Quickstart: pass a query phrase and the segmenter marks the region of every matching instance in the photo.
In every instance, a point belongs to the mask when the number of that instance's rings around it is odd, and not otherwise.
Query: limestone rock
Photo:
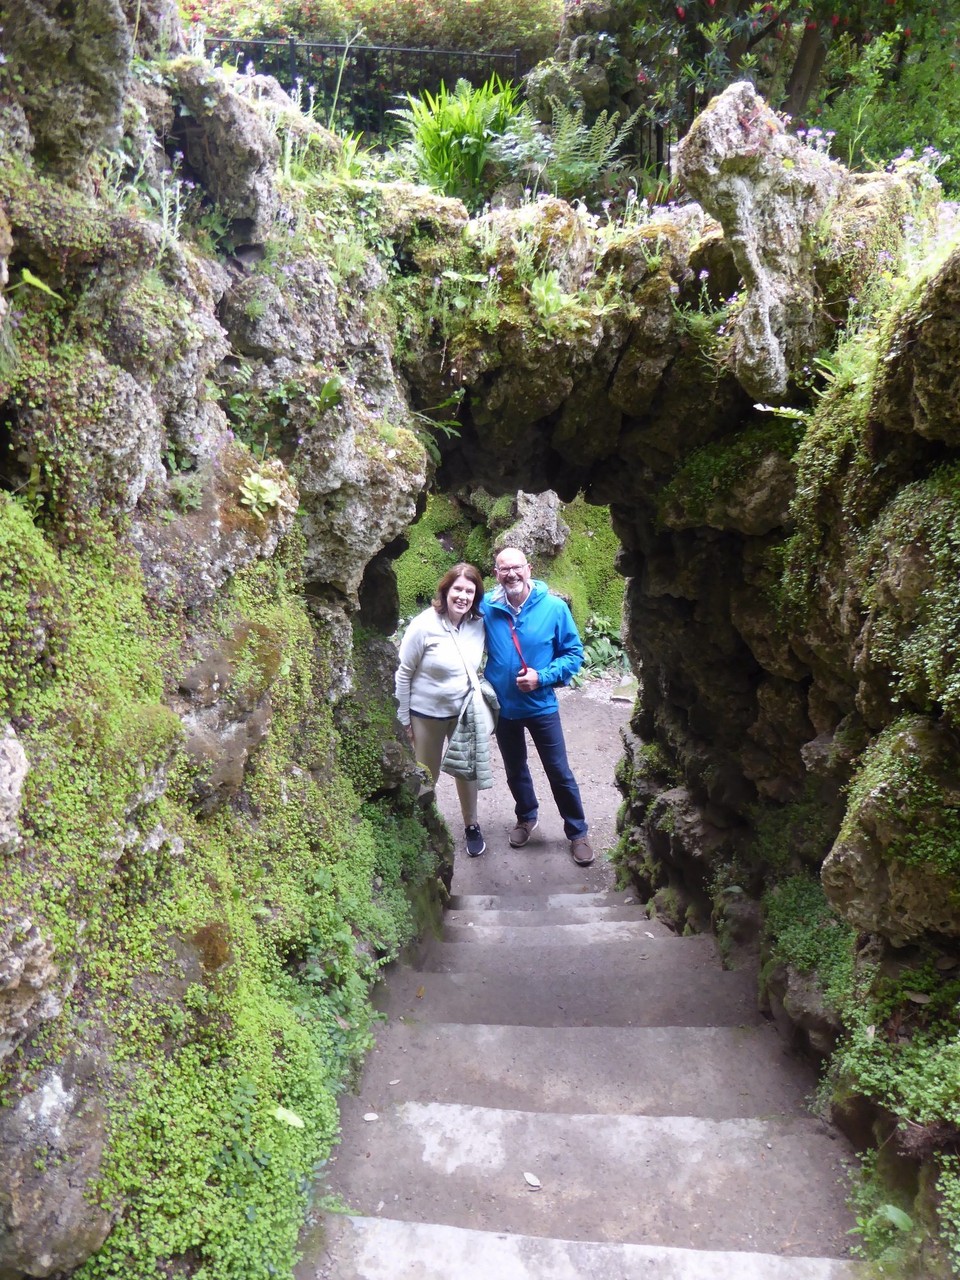
[[[33,148],[34,140],[26,115],[20,103],[13,98],[0,103],[0,153],[7,157],[28,157]]]
[[[48,506],[62,516],[72,521],[81,513],[113,514],[132,510],[151,479],[161,476],[162,430],[157,407],[152,398],[127,371],[107,360],[98,348],[89,345],[80,355],[66,353],[59,364],[52,361],[42,391],[22,409],[19,461],[25,469],[42,460],[49,480]],[[50,442],[61,438],[66,423],[73,436],[68,457],[57,453],[48,462]]]
[[[888,345],[877,366],[877,379],[874,386],[873,413],[887,430],[898,432],[913,431],[925,439],[942,442],[953,449],[960,445],[960,249],[956,249],[921,291],[920,295],[894,323]]]
[[[21,800],[22,788],[29,766],[26,754],[12,726],[6,724],[0,732],[0,853],[15,849],[19,841],[17,821]]]
[[[4,908],[0,913],[0,1060],[10,1054],[38,1023],[59,1016],[66,993],[59,968],[55,962],[53,943],[30,918],[11,908]],[[67,978],[66,986],[72,985],[72,978]]]
[[[225,271],[196,257],[184,245],[167,245],[158,267],[138,262],[136,270],[127,261],[99,273],[88,294],[90,308],[101,307],[108,349],[117,363],[142,385],[154,403],[166,433],[165,452],[171,447],[183,458],[206,458],[216,451],[228,423],[222,409],[209,397],[208,383],[230,347],[217,315],[228,282]]]
[[[549,490],[540,494],[529,494],[519,491],[516,496],[517,518],[511,526],[498,535],[494,548],[495,552],[506,546],[521,548],[532,563],[541,564],[556,557],[563,548],[570,533],[569,527],[562,520],[561,505],[557,494]]]
[[[814,252],[809,231],[843,185],[842,167],[792,137],[749,82],[738,82],[712,101],[678,146],[677,172],[690,193],[720,222],[747,290],[747,300],[736,321],[733,362],[738,379],[751,395],[763,399],[784,396],[791,372],[818,349],[829,334],[829,325],[820,308],[814,270]]]
[[[176,0],[121,0],[132,38],[136,38],[136,50],[143,59],[159,56],[167,57],[184,52],[187,44]]]
[[[661,913],[668,911],[675,926],[681,929],[688,924],[700,930],[708,928],[711,914],[710,889],[713,862],[727,843],[727,832],[713,824],[687,787],[672,787],[659,793],[650,805],[642,824],[642,836],[648,854],[660,868],[661,884],[667,891],[661,902]]]
[[[90,1193],[101,1166],[106,1143],[106,1110],[99,1094],[98,1075],[104,1065],[98,1053],[91,1049],[70,1049],[61,1062],[45,1067],[28,1092],[0,1112],[0,1276],[3,1280],[60,1275],[72,1272],[102,1245],[112,1225],[115,1212],[102,1207]]]
[[[21,0],[3,7],[3,44],[9,76],[32,133],[35,157],[66,176],[79,172],[86,158],[100,147],[109,148],[120,136],[122,109],[130,72],[132,44],[119,0],[82,0],[66,7],[55,0]]]
[[[948,860],[960,797],[960,743],[952,732],[936,721],[915,715],[890,727],[864,758],[868,784],[854,783],[843,827],[822,868],[822,881],[829,900],[859,930],[882,935],[898,947],[932,934],[960,938],[960,911],[955,890],[956,874]]]
[[[417,496],[425,483],[427,463],[425,451],[403,419],[394,423],[370,411],[352,387],[344,387],[340,403],[318,414],[303,439],[297,461],[298,484],[304,516],[303,527],[308,543],[305,568],[308,579],[334,586],[354,608],[367,561],[404,531],[413,519]]]
[[[761,1006],[772,1015],[786,1040],[799,1040],[822,1059],[831,1053],[842,1030],[842,1026],[837,1012],[828,1005],[814,975],[810,973],[802,973],[792,965],[779,965],[764,971]]]
[[[191,59],[179,59],[168,68],[187,113],[183,118],[185,162],[198,175],[211,199],[215,200],[233,224],[236,240],[242,244],[262,244],[268,236],[280,204],[274,178],[279,152],[276,139],[253,106],[232,90],[222,73]]]
[[[805,779],[805,771],[795,747],[797,741],[811,735],[811,727],[807,715],[806,689],[802,683],[768,676],[757,688],[757,717],[748,730],[741,754],[745,776],[753,781],[762,797],[784,803],[798,798]]]
[[[759,552],[755,555],[744,552],[744,583],[732,585],[730,597],[730,615],[732,623],[747,645],[760,667],[773,675],[792,681],[802,680],[807,669],[792,650],[788,631],[780,619],[772,619],[769,605],[770,593],[774,585],[774,578]]]
[[[194,485],[190,502],[170,519],[171,509],[160,513],[152,507],[138,511],[130,536],[140,555],[147,581],[146,591],[153,600],[176,600],[189,607],[211,598],[227,579],[254,558],[271,556],[292,523],[296,512],[296,490],[279,462],[257,463],[247,448],[228,438],[221,438],[218,451],[189,474]],[[280,497],[278,503],[257,512],[243,502],[243,488],[248,476],[262,474],[279,485]]]
[[[668,528],[677,529],[697,527],[704,524],[715,529],[735,531],[752,536],[762,536],[784,526],[794,488],[795,468],[791,460],[780,451],[772,447],[742,469],[729,486],[720,486],[695,505],[686,500],[688,496],[681,491],[661,506],[661,517]]]
[[[251,276],[242,280],[227,296],[224,314],[224,323],[233,340],[234,348],[244,355],[260,358],[284,354],[295,360],[310,360],[314,354],[315,335],[311,326],[303,324],[292,311],[285,296],[274,282],[265,276]]]
[[[591,239],[588,225],[580,213],[565,201],[542,195],[535,203],[527,203],[517,209],[496,208],[489,211],[471,225],[470,235],[495,240],[497,267],[502,279],[508,282],[515,279],[521,270],[520,261],[522,255],[533,255],[540,271],[558,271],[560,288],[565,292],[572,292],[579,288],[591,260]]]
[[[13,245],[9,223],[3,209],[0,207],[0,356],[2,356],[9,340],[4,334],[3,330],[5,318],[9,309],[8,301],[4,295],[4,291],[9,279],[8,262]]]
[[[248,69],[232,83],[231,87],[247,101],[256,106],[259,114],[268,120],[274,130],[289,139],[289,145],[296,154],[308,155],[315,165],[319,156],[324,156],[333,164],[341,152],[343,145],[338,135],[321,125],[309,111],[309,104],[303,100],[303,110],[295,98],[307,99],[308,95],[297,91],[291,96],[273,76],[255,73]]]
[[[252,618],[237,625],[232,635],[181,676],[173,707],[180,714],[186,736],[185,748],[198,770],[193,789],[201,811],[208,814],[225,802],[242,784],[247,764],[270,730],[272,719],[271,689],[283,663],[283,647],[277,633]]]

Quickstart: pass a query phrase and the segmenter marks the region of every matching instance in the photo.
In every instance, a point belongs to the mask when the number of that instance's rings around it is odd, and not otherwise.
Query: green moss
[[[409,549],[397,559],[394,566],[397,579],[401,617],[409,617],[426,607],[434,595],[438,581],[447,570],[465,557],[466,546],[472,527],[460,508],[452,499],[444,495],[433,494],[428,497],[424,514],[408,530]]]
[[[570,536],[563,550],[549,567],[549,582],[552,589],[570,598],[572,613],[578,625],[583,630],[591,616],[606,619],[618,630],[623,608],[625,581],[616,570],[615,563],[620,544],[611,527],[607,509],[587,503],[581,496],[574,501],[564,505],[562,515],[570,530]]]
[[[384,761],[390,745],[396,742],[399,729],[395,704],[387,674],[395,666],[396,654],[389,641],[375,633],[371,634],[358,627],[354,631],[353,646],[354,678],[351,693],[340,701],[335,713],[337,733],[337,759],[340,769],[351,782],[358,797],[364,801],[390,788],[384,776]]]
[[[865,358],[866,366],[843,367],[843,376],[838,378],[821,401],[796,454],[797,473],[796,488],[790,511],[794,531],[787,542],[784,558],[784,594],[802,609],[810,599],[812,585],[822,565],[827,535],[837,517],[838,510],[854,513],[855,493],[868,475],[872,466],[865,440],[864,413],[868,398],[867,380],[872,379],[872,344],[855,342],[852,350]]]
[[[60,274],[69,262],[73,267],[91,264],[122,250],[124,242],[140,241],[142,234],[131,219],[105,216],[104,205],[58,181],[25,169],[19,161],[8,157],[0,174],[0,199],[17,236],[31,243],[37,261],[44,261],[57,271],[57,281],[45,281],[57,288]]]
[[[142,608],[139,559],[102,527],[91,534],[85,553],[72,546],[58,552],[58,577],[69,625],[52,676],[30,697],[28,725],[21,734],[31,766],[24,785],[21,830],[25,841],[16,867],[9,868],[15,899],[47,924],[61,949],[71,953],[79,925],[110,882],[110,851],[127,824],[126,815],[155,773],[161,773],[182,737],[178,719],[161,704],[162,685],[154,658],[156,635]]]
[[[863,537],[862,551],[852,569],[853,577],[866,580],[863,598],[871,612],[870,661],[895,673],[895,691],[919,708],[941,708],[952,722],[960,720],[960,598],[957,591],[957,565],[960,558],[960,465],[944,466],[926,479],[901,489]],[[916,587],[902,598],[891,589],[890,576],[899,577],[899,564],[908,557],[921,568]]]
[[[850,787],[847,812],[839,837],[842,842],[852,838],[862,810],[869,810],[871,825],[888,834],[882,849],[888,858],[931,869],[944,877],[946,883],[953,883],[960,870],[960,814],[952,800],[952,756],[946,761],[940,761],[935,745],[932,753],[924,748],[931,727],[923,719],[906,717],[889,724],[868,747]]]
[[[793,456],[803,431],[795,422],[774,418],[760,426],[749,428],[728,439],[707,445],[686,457],[673,477],[658,496],[657,509],[662,522],[670,509],[682,511],[685,524],[709,522],[711,513],[754,472],[755,468],[773,451],[788,457]]]
[[[846,1004],[852,990],[855,931],[834,912],[827,901],[820,882],[806,875],[790,876],[763,897],[764,921],[764,938],[770,963],[784,963],[805,974],[814,974],[826,1000],[836,1008]]]
[[[642,744],[636,751],[637,771],[642,772],[644,776],[652,776],[663,780],[668,787],[679,785],[681,778],[680,771],[669,759],[661,744],[654,742]]]
[[[51,678],[65,645],[69,627],[64,577],[56,552],[47,543],[26,506],[0,492],[0,687],[4,692],[6,714],[20,714],[29,692]]]
[[[753,839],[750,851],[751,860],[758,866],[765,880],[772,874],[779,876],[800,869],[803,864],[818,867],[828,852],[835,833],[827,819],[823,804],[811,783],[800,800],[781,805],[757,805],[749,813]]]
[[[944,1154],[939,1157],[936,1188],[939,1204],[939,1218],[943,1228],[944,1240],[955,1274],[960,1273],[960,1158],[955,1154]]]
[[[92,524],[84,546],[50,549],[15,502],[2,500],[0,545],[23,549],[19,571],[6,553],[2,581],[11,601],[69,620],[52,670],[33,682],[16,632],[4,655],[28,701],[21,737],[31,763],[21,817],[22,847],[2,866],[2,899],[25,910],[55,942],[57,962],[80,973],[73,1011],[34,1038],[5,1065],[18,1086],[46,1061],[62,1059],[77,1017],[113,1048],[101,1084],[108,1109],[109,1144],[96,1196],[123,1211],[105,1244],[77,1273],[85,1280],[167,1275],[181,1266],[208,1280],[243,1280],[291,1273],[297,1237],[316,1166],[328,1155],[336,1135],[336,1093],[351,1079],[370,1038],[369,987],[384,958],[396,955],[420,923],[438,862],[409,801],[405,812],[387,798],[363,809],[337,764],[337,735],[322,673],[343,662],[317,643],[301,595],[302,542],[295,532],[270,562],[256,562],[236,575],[208,615],[192,618],[193,641],[184,652],[181,627],[170,616],[151,617],[144,606],[139,558],[113,532]],[[196,658],[195,646],[231,651],[235,677],[228,697],[248,707],[269,696],[272,718],[270,739],[248,765],[238,800],[205,817],[195,810],[194,768],[180,751],[181,723],[164,705],[164,673],[175,675]]]

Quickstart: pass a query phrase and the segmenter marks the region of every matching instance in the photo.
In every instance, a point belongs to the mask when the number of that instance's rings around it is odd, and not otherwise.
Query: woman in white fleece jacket
[[[485,592],[481,575],[473,565],[460,562],[441,577],[432,605],[411,620],[401,641],[395,685],[399,721],[404,725],[418,761],[427,767],[436,785],[446,742],[452,734],[472,683],[467,668],[477,673],[484,655],[485,628],[477,610]],[[480,856],[486,848],[477,819],[477,783],[455,778],[464,823],[467,852],[472,857]]]

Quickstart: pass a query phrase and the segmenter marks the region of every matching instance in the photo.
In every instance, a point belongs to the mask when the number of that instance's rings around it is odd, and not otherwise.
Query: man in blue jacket
[[[594,860],[578,784],[569,766],[555,688],[567,684],[583,664],[583,646],[567,603],[550,593],[544,582],[533,579],[524,554],[516,548],[503,548],[496,558],[497,588],[482,599],[481,610],[486,626],[488,655],[484,674],[496,691],[501,706],[496,735],[518,819],[508,838],[513,848],[525,847],[538,823],[538,803],[527,761],[527,731],[543,764],[576,863],[585,867]]]

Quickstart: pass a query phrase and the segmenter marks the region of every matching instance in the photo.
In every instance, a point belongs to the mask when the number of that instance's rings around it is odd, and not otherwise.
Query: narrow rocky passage
[[[614,891],[612,870],[602,856],[587,870],[575,866],[540,774],[541,824],[526,850],[509,849],[512,802],[499,774],[494,792],[481,795],[481,819],[489,850],[477,860],[458,852],[452,898],[441,938],[425,943],[415,962],[389,973],[383,991],[384,1022],[357,1094],[342,1098],[343,1135],[328,1184],[351,1214],[328,1214],[297,1273],[299,1280],[725,1280],[851,1280],[858,1267],[845,1259],[852,1222],[844,1203],[846,1143],[808,1112],[804,1102],[815,1082],[757,1013],[755,973],[724,971],[711,937],[678,938],[645,916],[633,893]],[[579,775],[597,852],[612,846],[619,796],[611,780],[630,703],[615,699],[613,683],[599,682],[563,694],[561,705],[574,771]],[[460,832],[453,786],[442,778],[438,802],[457,836]]]

